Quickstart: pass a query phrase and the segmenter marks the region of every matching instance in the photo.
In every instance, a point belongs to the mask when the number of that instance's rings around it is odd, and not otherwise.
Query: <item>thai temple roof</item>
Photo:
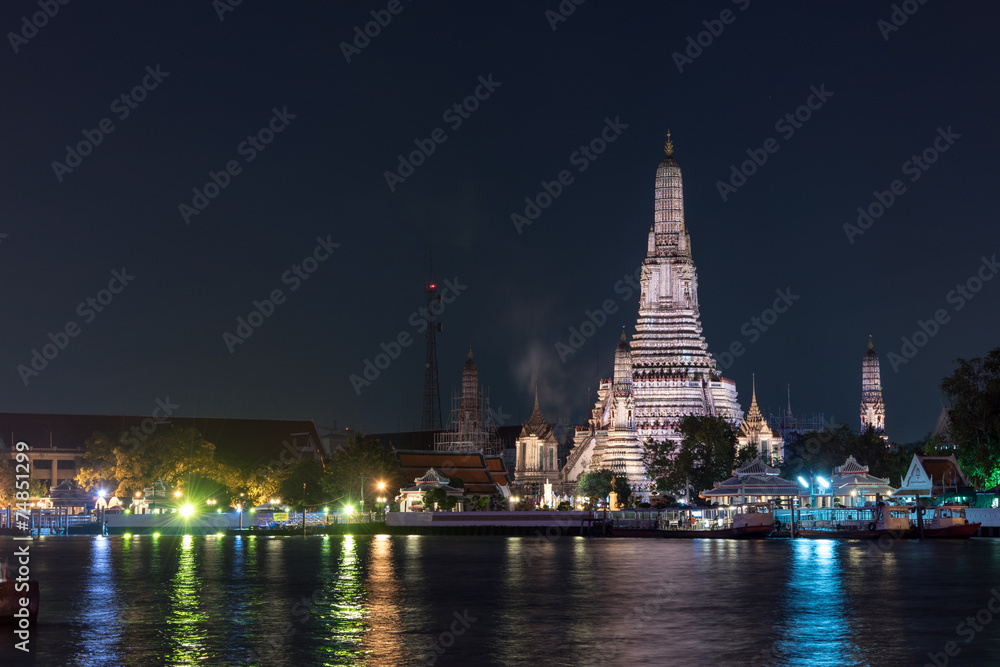
[[[552,426],[546,422],[540,410],[537,389],[536,387],[534,409],[529,419],[523,426],[520,437],[523,438],[533,435],[537,436],[541,440],[545,440],[552,430]]]
[[[403,476],[416,475],[415,482],[420,483],[421,478],[433,470],[435,475],[441,476],[437,469],[445,470],[451,478],[457,477],[463,480],[465,491],[475,494],[491,495],[508,484],[508,473],[502,457],[487,456],[480,452],[457,451],[395,450]],[[450,478],[443,478],[446,485]]]
[[[766,464],[758,457],[745,463],[734,471],[733,477],[716,484],[712,490],[700,493],[702,497],[758,496],[790,496],[809,495],[809,491],[794,482],[778,477],[778,469]]]
[[[754,459],[745,463],[733,472],[736,477],[752,475],[778,476],[779,469],[766,464],[759,456]]]
[[[848,496],[852,490],[858,490],[861,495],[870,495],[879,494],[884,495],[895,492],[895,488],[890,485],[888,478],[880,478],[870,475],[868,466],[861,465],[851,454],[842,465],[834,468],[834,473],[831,480],[831,494],[837,496]]]

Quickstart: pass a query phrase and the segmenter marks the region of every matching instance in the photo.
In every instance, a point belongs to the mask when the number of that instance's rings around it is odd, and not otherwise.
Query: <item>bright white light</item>
[[[802,476],[798,476],[798,480],[803,487],[805,488],[809,488],[809,484],[808,483]]]
[[[106,493],[104,489],[100,489],[98,492],[98,496],[103,499],[106,495]]]
[[[825,488],[829,488],[830,484],[825,478],[821,477],[816,478],[821,487]]]
[[[180,508],[180,514],[185,517],[190,517],[194,512],[194,507],[190,504],[186,504]]]

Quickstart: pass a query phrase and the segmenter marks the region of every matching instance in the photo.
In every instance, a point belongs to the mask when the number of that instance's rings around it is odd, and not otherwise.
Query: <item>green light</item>
[[[344,513],[348,515],[354,514],[353,513],[353,506],[351,505],[346,505],[344,508]]]
[[[159,532],[155,532],[151,535],[153,535],[153,537],[159,537],[160,535],[160,533]]]
[[[129,533],[126,533],[122,535],[124,536],[122,537],[126,538],[130,538],[133,536]]]
[[[194,512],[194,507],[190,504],[186,504],[180,508],[180,514],[185,517],[190,517]]]

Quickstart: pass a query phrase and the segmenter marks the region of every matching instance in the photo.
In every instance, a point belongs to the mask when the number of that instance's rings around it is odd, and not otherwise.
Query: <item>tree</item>
[[[731,424],[719,416],[688,416],[682,418],[678,429],[683,438],[677,445],[672,441],[655,442],[650,439],[644,444],[644,461],[650,474],[656,481],[658,491],[669,493],[682,493],[691,498],[697,498],[701,492],[712,488],[715,483],[729,477],[736,461],[736,434]]]
[[[578,494],[582,496],[587,497],[590,508],[594,507],[598,499],[607,497],[611,490],[611,482],[613,475],[611,471],[605,469],[601,470],[592,471],[581,474],[577,481]]]
[[[781,467],[782,474],[785,478],[795,480],[799,475],[807,478],[813,474],[825,476],[831,474],[834,466],[841,465],[847,458],[856,442],[856,437],[847,425],[841,424],[834,428],[795,434],[794,438],[785,445],[785,459]]]
[[[326,469],[321,481],[323,489],[330,500],[348,499],[347,502],[356,502],[360,499],[362,486],[362,477],[366,478],[364,486],[364,502],[374,504],[374,499],[379,495],[394,496],[404,482],[395,456],[384,448],[377,439],[366,437],[359,433],[353,436],[344,449],[338,452],[327,462]],[[380,481],[385,483],[385,490],[379,490],[376,484]]]
[[[424,492],[422,499],[422,504],[425,511],[431,511],[435,509],[445,509],[448,500],[455,500],[449,497],[444,489],[439,487],[436,487]],[[454,501],[450,507],[454,507]]]
[[[115,494],[122,498],[153,484],[157,480],[162,480],[169,486],[185,485],[190,486],[201,480],[211,480],[216,483],[224,483],[214,459],[215,446],[205,440],[197,429],[190,427],[175,426],[171,428],[159,428],[144,441],[133,441],[129,444],[119,444],[114,447],[116,458],[114,477],[119,483]]]
[[[956,447],[958,461],[969,478],[980,489],[993,487],[1000,482],[1000,346],[981,358],[977,357],[970,360],[960,359],[955,360],[957,367],[952,374],[941,381],[941,389],[949,403],[950,435]]]
[[[756,443],[750,441],[747,446],[739,450],[734,463],[734,467],[738,468],[745,463],[752,461],[760,456]],[[770,461],[766,462],[770,464]]]
[[[85,454],[76,457],[78,472],[75,479],[79,485],[85,489],[117,489],[119,482],[116,477],[117,455],[115,451],[116,447],[124,446],[121,440],[113,437],[106,433],[95,431],[85,442]]]
[[[302,458],[295,461],[287,468],[287,472],[279,483],[276,495],[300,511],[303,500],[303,482],[306,486],[305,490],[306,494],[305,500],[307,504],[316,505],[325,499],[325,492],[322,485],[324,471],[324,465],[321,459]]]

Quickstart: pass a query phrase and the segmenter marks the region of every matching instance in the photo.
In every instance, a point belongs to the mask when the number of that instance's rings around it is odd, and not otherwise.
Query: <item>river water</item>
[[[1000,540],[872,543],[828,540],[693,540],[466,536],[264,537],[142,537],[50,537],[32,542],[29,567],[41,586],[41,614],[31,632],[30,657],[12,648],[12,628],[1,625],[0,664],[105,666],[132,665],[531,665],[790,665],[843,666],[1000,665],[1000,617],[995,622],[989,605],[1000,612]],[[0,537],[0,554],[9,555],[15,542]]]

